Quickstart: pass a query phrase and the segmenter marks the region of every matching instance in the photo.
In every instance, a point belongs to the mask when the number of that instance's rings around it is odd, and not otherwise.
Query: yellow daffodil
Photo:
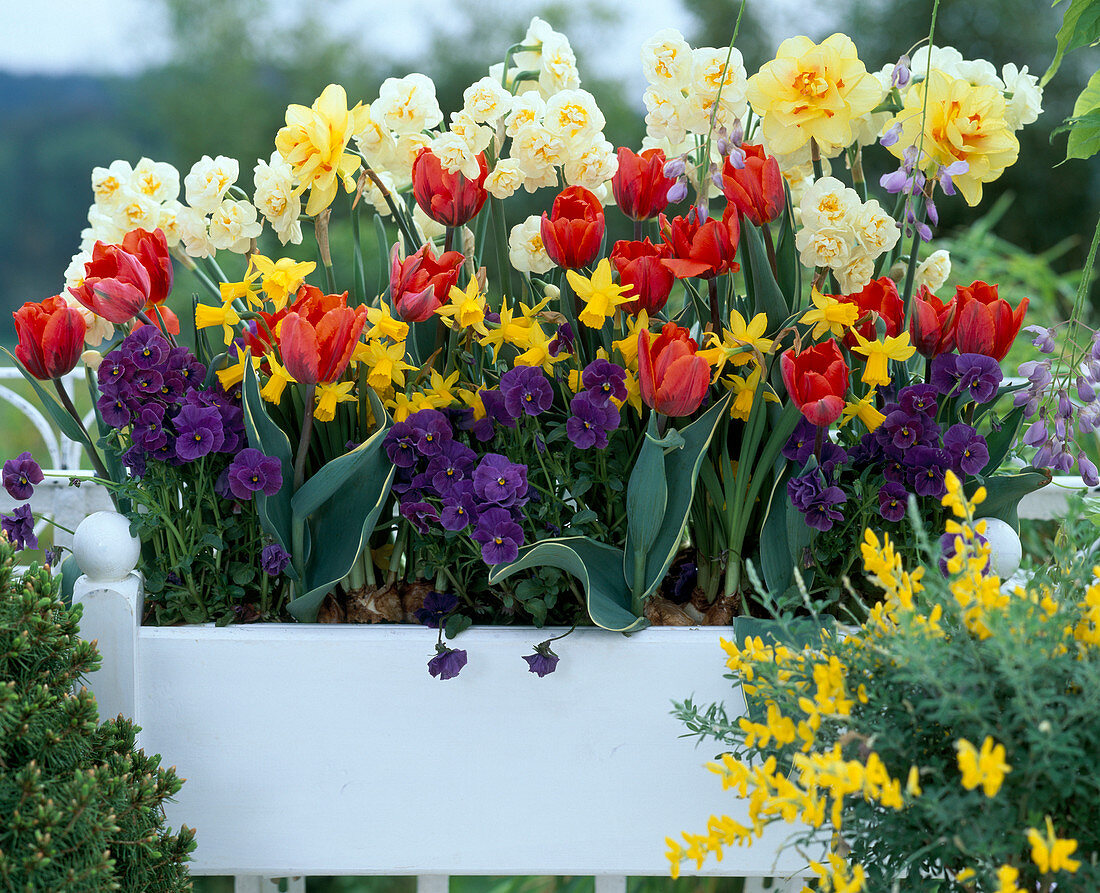
[[[335,410],[338,403],[353,401],[357,399],[355,394],[350,393],[355,384],[355,381],[324,383],[317,384],[316,396],[317,404],[313,416],[319,421],[327,422],[334,420]]]
[[[387,337],[396,342],[405,341],[407,337],[409,329],[408,323],[393,317],[389,306],[383,303],[378,307],[370,307],[367,311],[367,319],[371,326],[367,333],[369,338]]]
[[[367,384],[376,391],[382,391],[393,385],[404,389],[405,383],[405,372],[418,368],[404,360],[407,345],[403,342],[387,345],[376,339],[372,339],[364,345],[364,356],[361,360],[366,363],[368,369]]]
[[[910,344],[909,332],[904,332],[897,336],[885,336],[883,341],[868,341],[857,331],[852,331],[858,343],[856,347],[852,348],[853,352],[863,354],[867,359],[861,381],[873,387],[889,384],[891,379],[888,370],[888,360],[907,360],[915,353],[916,347]]]
[[[530,317],[521,314],[518,318],[514,318],[515,309],[503,302],[499,314],[500,322],[479,340],[480,345],[493,348],[493,359],[495,363],[499,359],[500,348],[506,343],[516,346],[524,345],[527,340],[529,330],[532,324]],[[520,307],[526,309],[521,303]]]
[[[598,264],[591,278],[585,277],[573,270],[567,270],[567,278],[579,299],[587,302],[578,315],[578,321],[590,328],[597,329],[602,328],[607,319],[614,315],[617,308],[632,299],[624,296],[624,292],[630,292],[632,287],[614,284],[609,259],[604,258]]]
[[[636,375],[628,368],[625,380],[625,384],[627,391],[627,398],[625,403],[630,405],[640,417],[642,414],[642,401],[640,387],[640,383]],[[624,404],[614,398],[612,400],[618,408]]]
[[[747,421],[755,400],[755,396],[759,387],[762,370],[759,365],[754,364],[753,370],[746,376],[733,375],[722,380],[722,384],[735,393],[730,409],[730,417]],[[778,396],[766,384],[763,394],[765,402],[780,402]]]
[[[1080,861],[1069,858],[1078,846],[1077,841],[1073,839],[1062,839],[1055,836],[1052,820],[1047,815],[1045,837],[1033,828],[1027,828],[1027,838],[1032,848],[1032,861],[1043,874],[1060,871],[1074,872],[1080,867]]]
[[[224,344],[229,345],[233,340],[235,333],[234,327],[240,324],[240,317],[229,301],[220,308],[198,303],[195,307],[194,322],[197,330],[220,325],[223,329]]]
[[[287,108],[284,127],[276,134],[275,144],[279,153],[291,166],[298,191],[311,190],[304,214],[313,218],[332,203],[341,180],[349,193],[354,187],[354,174],[360,163],[358,156],[344,151],[350,136],[366,129],[370,122],[369,108],[357,103],[349,112],[345,90],[340,85],[329,84],[310,107],[293,104]]]
[[[470,329],[485,337],[490,334],[484,322],[487,311],[486,299],[481,293],[477,279],[472,277],[465,291],[455,286],[451,286],[448,301],[434,311],[449,328]]]
[[[316,262],[296,262],[290,258],[281,258],[276,261],[255,253],[252,257],[252,262],[262,277],[262,287],[269,301],[273,304],[276,313],[286,306],[289,296],[295,293],[304,280],[316,267]]]
[[[729,327],[724,330],[720,338],[717,333],[709,333],[708,339],[712,346],[696,353],[704,359],[715,369],[715,378],[719,376],[727,361],[741,366],[755,361],[754,349],[762,354],[770,352],[773,341],[764,337],[767,326],[767,318],[765,313],[758,313],[749,322],[736,310],[731,310]]]
[[[253,368],[258,369],[260,362],[260,357],[247,356],[244,350],[239,345],[236,349],[236,362],[216,372],[223,389],[228,390],[241,382],[243,379],[246,362],[251,362]]]
[[[962,775],[961,783],[965,789],[972,790],[980,785],[987,797],[993,798],[999,790],[1007,773],[1011,771],[1011,766],[1005,762],[1005,748],[1003,744],[995,743],[992,738],[987,736],[983,742],[980,751],[971,743],[965,739],[959,739],[956,743],[957,763]]]
[[[559,353],[555,356],[551,355],[549,347],[551,339],[540,324],[534,323],[526,330],[525,342],[516,346],[522,348],[522,352],[515,358],[514,366],[539,366],[548,374],[552,374],[552,367],[557,363],[567,360],[570,355],[564,351]]]
[[[873,387],[867,395],[858,401],[845,403],[838,426],[842,427],[854,418],[858,418],[866,427],[868,431],[873,432],[885,419],[885,415],[876,408],[875,403],[876,391]]]
[[[643,309],[634,318],[626,317],[627,333],[623,338],[612,342],[612,346],[618,349],[623,358],[624,364],[628,369],[637,369],[638,339],[640,331],[648,331],[649,325],[648,313]]]
[[[853,303],[842,302],[833,296],[822,294],[815,286],[810,294],[814,309],[807,310],[800,319],[802,323],[815,326],[811,332],[812,339],[819,339],[828,331],[833,337],[840,338],[858,321],[859,307]]]
[[[457,370],[445,378],[438,371],[433,369],[430,378],[430,387],[424,394],[425,398],[430,401],[432,408],[442,409],[454,403],[456,398],[454,387],[458,380],[460,374]]]
[[[430,409],[439,408],[428,394],[421,392],[415,392],[409,396],[401,392],[396,392],[392,399],[385,401],[385,405],[391,409],[391,413],[395,422],[400,422],[406,420],[411,415],[423,409]]]
[[[997,876],[998,886],[995,893],[1024,893],[1016,883],[1019,877],[1019,870],[1009,864],[1002,864],[997,871]]]
[[[487,414],[481,394],[481,389],[457,389],[456,393],[459,399],[462,403],[473,411],[473,419],[476,421],[483,419]]]
[[[261,396],[265,401],[277,404],[281,403],[281,398],[287,384],[296,382],[289,373],[278,361],[273,352],[265,355],[266,361],[270,369],[270,377],[261,391]]]

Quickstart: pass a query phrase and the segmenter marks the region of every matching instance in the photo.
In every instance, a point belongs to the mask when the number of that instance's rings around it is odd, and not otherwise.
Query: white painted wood
[[[626,893],[627,877],[619,875],[595,875],[594,893]]]
[[[142,580],[138,573],[132,571],[124,580],[106,583],[93,581],[83,574],[74,585],[73,602],[83,606],[79,632],[83,639],[97,642],[102,661],[101,668],[89,677],[88,684],[96,696],[99,716],[103,719],[119,716],[136,717],[138,712],[138,643],[143,600]]]
[[[799,877],[781,878],[747,877],[744,882],[743,893],[798,893],[806,887],[805,880]]]
[[[1100,488],[1089,488],[1080,477],[1075,475],[1056,476],[1048,486],[1027,495],[1020,502],[1018,514],[1021,519],[1049,520],[1063,517],[1067,510],[1067,498],[1072,495],[1100,495]]]
[[[417,878],[417,893],[448,893],[450,879],[448,875],[442,874],[437,874],[433,875],[419,875]]]
[[[234,878],[234,893],[279,893],[281,882],[285,881],[285,893],[305,893],[305,877],[284,878],[249,875],[239,875]]]

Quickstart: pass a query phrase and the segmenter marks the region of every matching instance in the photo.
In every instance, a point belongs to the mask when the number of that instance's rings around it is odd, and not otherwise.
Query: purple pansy
[[[814,453],[815,440],[819,429],[800,414],[794,430],[782,448],[782,455],[796,464],[800,468],[804,467],[809,458]]]
[[[571,442],[580,449],[588,449],[594,447],[602,449],[608,445],[608,434],[617,428],[620,422],[619,410],[599,390],[586,390],[575,395],[570,402],[571,415],[566,424],[566,432]]]
[[[602,358],[598,358],[586,366],[582,374],[582,385],[586,390],[598,392],[606,398],[612,398],[622,401],[627,400],[626,371],[620,366]]]
[[[442,498],[442,505],[440,513],[440,524],[446,531],[458,531],[463,530],[477,518],[477,502],[474,492],[474,487],[471,481],[466,480],[455,483]]]
[[[522,656],[529,666],[529,672],[536,674],[541,678],[555,671],[560,658],[551,650],[549,640],[536,646],[533,654]]]
[[[261,569],[270,576],[277,577],[284,572],[290,561],[290,554],[278,544],[271,544],[264,547],[261,553]]]
[[[567,322],[560,324],[554,337],[550,342],[548,346],[548,350],[551,357],[556,357],[562,352],[571,353],[575,353],[575,338],[571,324]]]
[[[826,531],[832,528],[834,522],[843,520],[843,513],[836,507],[846,502],[846,496],[841,488],[834,485],[827,485],[823,475],[818,468],[803,476],[791,478],[788,484],[788,494],[792,503],[805,517],[806,523],[818,530]]]
[[[416,439],[416,448],[419,454],[424,457],[430,457],[438,454],[443,451],[444,447],[453,440],[453,431],[446,415],[439,410],[431,409],[423,409],[409,416],[407,420]]]
[[[901,520],[906,512],[908,493],[906,489],[901,483],[888,482],[879,489],[879,513],[885,520],[896,522]]]
[[[245,448],[236,455],[227,470],[227,481],[230,492],[239,500],[249,500],[254,492],[262,491],[267,496],[275,496],[283,486],[282,465],[279,459],[267,456],[259,450],[252,448]]]
[[[170,355],[171,346],[157,328],[153,326],[142,326],[135,330],[126,338],[121,347],[124,356],[138,369],[158,369],[163,366]]]
[[[973,427],[960,423],[951,426],[945,433],[943,442],[951,461],[952,468],[958,473],[973,475],[979,474],[989,461],[988,447],[985,440]]]
[[[168,440],[168,435],[163,426],[165,412],[163,405],[153,402],[148,402],[140,407],[132,421],[131,438],[135,445],[146,451],[151,452],[165,445]]]
[[[477,526],[471,538],[482,545],[481,555],[486,564],[490,566],[510,563],[518,557],[519,546],[523,544],[524,536],[522,528],[514,520],[511,513],[505,508],[492,507],[479,514]]]
[[[451,649],[441,644],[436,645],[437,651],[435,656],[428,661],[428,668],[431,675],[442,680],[450,679],[456,677],[467,663],[467,651]]]
[[[553,389],[549,380],[540,367],[530,366],[516,366],[504,373],[500,380],[500,392],[503,396],[505,410],[511,418],[518,418],[523,415],[536,416],[549,409],[553,401]]]
[[[30,452],[26,451],[14,458],[4,462],[2,472],[2,479],[4,488],[13,499],[20,501],[28,500],[32,495],[34,486],[42,482],[44,478],[41,468],[34,460]]]
[[[414,612],[417,621],[432,629],[439,629],[447,615],[451,613],[457,606],[458,602],[457,596],[451,593],[443,593],[433,590],[426,595],[423,602],[423,606]]]
[[[216,408],[185,404],[174,419],[177,435],[174,454],[182,462],[190,462],[219,450],[224,442],[224,433],[221,415]]]
[[[400,503],[400,514],[412,523],[421,536],[429,533],[429,522],[439,522],[439,515],[437,509],[429,503],[422,501],[416,501],[409,499],[403,499]]]
[[[476,495],[486,502],[506,507],[518,504],[526,497],[528,487],[527,482],[527,469],[525,465],[513,463],[504,456],[496,453],[487,453],[473,472],[473,481]]]
[[[935,387],[930,384],[919,383],[905,387],[898,393],[898,404],[903,411],[912,414],[920,413],[934,419],[938,408],[937,401],[938,392]]]
[[[417,464],[418,458],[416,446],[418,437],[412,426],[406,421],[394,424],[387,433],[384,442],[384,448],[390,461],[399,468],[412,468]]]
[[[932,383],[942,394],[954,396],[962,395],[980,404],[988,402],[995,397],[1003,377],[999,363],[995,359],[979,354],[941,354],[932,361]]]
[[[909,478],[913,489],[918,495],[939,498],[943,496],[946,491],[944,476],[950,461],[947,451],[936,447],[926,446],[918,446],[907,452],[905,462],[909,470]]]
[[[28,503],[15,508],[11,515],[0,515],[0,530],[6,533],[17,550],[38,549],[38,540],[34,530],[34,520]]]

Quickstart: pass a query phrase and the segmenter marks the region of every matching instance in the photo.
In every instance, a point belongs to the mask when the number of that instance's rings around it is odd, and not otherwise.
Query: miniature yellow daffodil
[[[715,377],[719,376],[726,362],[742,365],[755,361],[754,349],[762,354],[770,352],[773,340],[763,337],[767,327],[767,318],[765,313],[758,313],[749,322],[736,310],[731,310],[729,329],[724,330],[721,337],[716,333],[709,333],[708,340],[712,346],[696,353],[716,369]]]
[[[855,303],[842,302],[830,295],[822,294],[815,286],[810,294],[814,307],[803,314],[801,318],[802,323],[814,326],[810,334],[813,339],[819,339],[827,332],[839,339],[858,321],[859,309]]]
[[[481,389],[459,389],[455,392],[461,402],[473,411],[473,420],[478,421],[486,417],[487,412],[481,394]]]
[[[866,427],[869,432],[873,432],[885,419],[885,415],[876,408],[875,404],[876,390],[872,388],[867,395],[858,401],[845,403],[838,426],[842,427],[854,418],[858,418]]]
[[[585,277],[571,269],[567,271],[567,279],[579,299],[585,301],[585,305],[578,315],[578,321],[590,328],[597,329],[602,328],[607,319],[614,315],[617,308],[632,299],[624,296],[624,292],[630,292],[632,287],[614,284],[609,259],[605,258],[600,261],[591,277]]]
[[[219,283],[219,291],[222,301],[227,304],[235,300],[243,300],[249,308],[262,308],[262,302],[258,296],[259,289],[255,281],[261,276],[259,272],[250,261],[243,280],[236,282],[225,282]]]
[[[245,351],[238,345],[236,349],[237,362],[215,372],[224,390],[228,390],[241,382],[243,379],[246,362],[251,362],[254,369],[258,369],[260,362],[260,357],[246,356]]]
[[[541,325],[534,323],[527,329],[525,343],[517,346],[524,348],[514,362],[514,366],[539,366],[548,374],[552,374],[552,368],[554,364],[567,360],[570,356],[565,352],[560,352],[555,356],[551,355],[549,347],[551,340]]]
[[[317,404],[313,414],[316,420],[325,422],[334,420],[336,405],[339,403],[358,400],[356,396],[350,392],[355,384],[354,380],[345,382],[322,382],[316,386]]]
[[[396,342],[405,341],[407,337],[409,329],[408,323],[394,318],[388,305],[383,303],[378,307],[372,307],[367,309],[367,318],[371,326],[367,333],[369,338],[387,337]]]
[[[273,352],[265,355],[265,359],[270,369],[270,377],[261,391],[261,397],[267,402],[279,404],[283,393],[287,384],[296,382],[289,373],[278,361]]]
[[[221,308],[200,304],[195,305],[194,319],[196,330],[220,325],[223,329],[224,344],[229,345],[232,341],[235,334],[235,328],[241,321],[239,315],[230,302],[226,302]]]
[[[445,378],[438,371],[433,369],[431,373],[429,389],[424,392],[424,396],[430,403],[432,408],[442,409],[456,402],[454,387],[458,381],[460,374],[457,370]]]
[[[488,336],[489,332],[485,325],[485,319],[487,308],[485,297],[481,294],[477,278],[472,278],[465,291],[453,285],[450,290],[448,302],[437,308],[435,312],[449,328],[471,329],[484,337]]]
[[[262,287],[268,299],[274,306],[275,313],[286,307],[289,296],[295,293],[306,277],[316,269],[316,262],[297,262],[290,258],[284,258],[274,261],[260,254],[253,254],[252,262],[262,278]]]
[[[907,360],[915,353],[916,347],[911,345],[909,333],[905,332],[897,336],[887,336],[881,341],[868,341],[857,331],[852,331],[858,343],[856,347],[852,348],[853,352],[863,354],[867,359],[861,380],[872,387],[888,385],[891,379],[888,370],[888,360]]]
[[[627,333],[621,340],[612,341],[612,346],[618,349],[623,358],[624,366],[629,369],[637,369],[638,344],[639,332],[649,330],[649,318],[647,312],[643,309],[634,318],[626,317]]]
[[[499,314],[499,323],[480,339],[479,343],[483,346],[493,348],[493,362],[499,360],[499,352],[505,343],[520,346],[526,343],[528,332],[532,323],[530,318],[524,315],[515,318],[515,308],[507,306],[506,301],[501,307]],[[521,308],[527,308],[521,304]]]
[[[385,346],[381,341],[373,339],[364,345],[364,356],[361,360],[366,363],[368,369],[367,384],[376,391],[383,391],[392,384],[404,389],[406,371],[415,370],[417,367],[405,361],[406,343],[400,342]]]
[[[755,396],[759,388],[762,370],[758,364],[754,364],[753,370],[746,376],[732,375],[728,378],[722,380],[723,385],[736,394],[729,409],[731,417],[747,421],[755,400]],[[765,385],[763,395],[766,402],[780,402],[778,397],[769,386]]]

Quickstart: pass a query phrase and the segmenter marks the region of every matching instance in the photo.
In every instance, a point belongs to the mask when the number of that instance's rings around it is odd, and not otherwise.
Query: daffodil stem
[[[298,490],[304,482],[305,463],[310,443],[313,424],[313,406],[316,387],[315,383],[306,384],[303,417],[303,421],[294,470],[294,491]]]
[[[719,303],[719,298],[716,275],[707,279],[710,309],[710,330],[717,334],[721,332],[721,313]]]
[[[820,154],[820,150],[815,138],[810,137],[810,146],[811,160],[815,181],[820,180],[823,176],[823,169]]]

